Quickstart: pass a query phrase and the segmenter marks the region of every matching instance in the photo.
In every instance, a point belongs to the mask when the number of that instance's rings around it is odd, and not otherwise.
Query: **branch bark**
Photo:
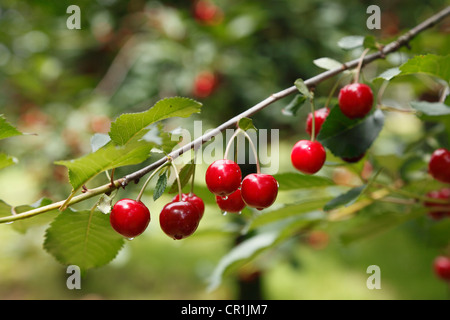
[[[85,193],[74,197],[68,202],[68,206],[101,194],[110,192],[120,187],[126,186],[129,182],[141,178],[150,172],[162,165],[170,159],[175,159],[184,153],[192,149],[196,150],[217,135],[228,128],[233,127],[237,124],[240,119],[251,116],[277,101],[299,91],[295,85],[271,95],[262,101],[250,108],[225,122],[219,126],[184,146],[174,151],[165,157],[141,169],[105,185],[89,190]],[[387,55],[398,50],[402,47],[407,45],[413,38],[423,31],[432,27],[445,18],[450,14],[450,6],[448,6],[424,21],[378,51],[372,54],[366,55],[362,61],[362,66],[366,65],[378,59],[382,59]],[[309,89],[328,79],[344,71],[357,67],[362,59],[358,58],[343,64],[342,67],[326,71],[304,81]],[[5,217],[0,217],[0,223],[5,223],[27,218],[46,212],[60,208],[67,200],[63,200],[52,204],[21,213]]]

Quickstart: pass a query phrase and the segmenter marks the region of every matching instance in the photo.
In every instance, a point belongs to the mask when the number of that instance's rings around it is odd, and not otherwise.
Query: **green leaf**
[[[166,188],[167,184],[167,175],[165,171],[164,173],[160,175],[157,181],[153,195],[153,200],[156,201],[164,192]]]
[[[340,39],[337,44],[338,44],[339,47],[345,50],[350,50],[363,46],[365,38],[366,37],[353,35],[351,36],[347,36]]]
[[[372,49],[376,49],[378,50],[379,48],[374,36],[365,36],[363,42],[363,47],[365,48]]]
[[[150,154],[150,150],[156,145],[142,140],[138,141],[135,140],[123,146],[115,146],[111,141],[96,151],[75,160],[58,161],[54,164],[66,166],[69,170],[69,179],[74,191],[77,190],[98,174],[104,171],[123,166],[138,164],[146,160]]]
[[[109,133],[111,140],[118,145],[124,145],[133,139],[138,139],[144,136],[148,131],[147,127],[155,122],[172,117],[189,117],[191,114],[200,112],[202,104],[194,100],[180,97],[173,97],[160,100],[152,107],[145,112],[129,114],[123,114],[111,124],[111,129]]]
[[[9,123],[7,121],[4,115],[0,114],[0,140],[3,139],[19,135],[22,135],[22,133]]]
[[[294,84],[300,93],[309,99],[312,99],[314,95],[313,92],[310,91],[308,87],[304,82],[303,80],[299,78],[294,83]]]
[[[325,187],[334,185],[334,182],[330,178],[323,177],[316,175],[308,175],[297,173],[282,173],[273,175],[277,181],[279,185],[279,191],[286,191],[291,190],[306,189],[318,187]]]
[[[2,169],[17,163],[18,162],[17,158],[10,156],[4,153],[0,153],[0,169]]]
[[[282,113],[285,115],[290,116],[295,116],[297,112],[304,104],[307,99],[306,98],[306,97],[300,94],[297,94],[294,98],[286,107],[282,109]]]
[[[124,238],[111,228],[108,215],[95,211],[75,211],[68,209],[59,214],[45,232],[44,249],[57,259],[56,260],[65,265],[76,265],[83,271],[93,268],[102,266],[113,260],[124,244]]]
[[[324,58],[320,58],[313,61],[314,64],[319,67],[327,70],[331,70],[339,68],[342,68],[343,64],[340,62],[333,59],[326,57],[322,57]]]
[[[364,190],[366,186],[367,185],[363,185],[361,186],[355,187],[346,192],[347,193],[342,194],[328,202],[326,204],[324,207],[324,210],[327,211],[334,209],[340,206],[346,205],[346,206],[351,204],[355,202],[359,197]]]
[[[350,119],[344,115],[337,106],[332,108],[327,118],[323,124],[317,139],[320,142],[332,152],[336,156],[343,158],[351,158],[359,156],[367,151],[378,136],[384,125],[384,115],[382,111],[377,109],[364,119]]]
[[[241,118],[238,123],[238,127],[242,130],[246,131],[252,129],[257,130],[257,129],[254,125],[252,121],[252,119],[248,118]]]
[[[410,59],[406,62],[399,68],[401,72],[399,75],[404,75],[416,73],[422,73],[437,77],[442,79],[449,83],[450,79],[450,54],[445,56],[441,56],[433,54],[428,54],[426,55],[419,55],[414,57]]]
[[[179,176],[181,187],[182,188],[188,183],[192,176],[194,172],[195,168],[194,160],[191,160],[191,162],[184,165],[182,169],[179,172]],[[169,193],[174,193],[178,192],[178,184],[176,180],[175,180],[169,190]]]
[[[443,103],[437,102],[417,101],[414,101],[410,102],[411,107],[423,114],[430,116],[436,117],[450,115],[450,107],[446,105]]]
[[[400,69],[398,67],[394,67],[386,70],[372,80],[373,81],[379,80],[379,79],[388,81],[392,79],[401,73]]]

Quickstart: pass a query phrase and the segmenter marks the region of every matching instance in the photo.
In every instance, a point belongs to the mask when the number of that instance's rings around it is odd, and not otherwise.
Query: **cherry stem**
[[[157,172],[167,164],[165,162],[164,164],[155,169],[152,173],[147,179],[141,189],[136,199],[137,203],[138,202],[140,201],[147,186],[150,181]]]
[[[179,201],[183,201],[182,198],[182,189],[180,180],[179,176],[178,171],[174,163],[173,164],[173,159],[170,157],[168,157],[168,161],[172,166],[174,170],[176,177],[177,182],[179,191]]]
[[[315,118],[315,111],[314,98],[310,98],[311,111],[312,115],[312,124],[311,141],[314,142],[315,140],[315,127],[316,123]]]
[[[368,53],[369,49],[370,48],[366,48],[363,52],[360,58],[358,65],[356,69],[356,71],[354,79],[354,83],[358,83],[359,81],[360,72],[363,64],[365,55]]]
[[[260,172],[260,165],[258,156],[255,145],[251,139],[251,138],[245,131],[240,128],[238,128],[235,132],[230,139],[228,143],[225,151],[224,158],[227,159],[230,148],[233,141],[237,136],[240,133],[244,134],[244,135],[247,139],[248,140],[254,154],[256,162],[257,170],[258,175]]]
[[[233,141],[240,132],[243,131],[242,129],[238,128],[231,137],[227,144],[226,149],[224,155],[224,159],[226,159],[228,158],[228,154],[231,147],[231,145]]]
[[[189,195],[190,198],[194,193],[195,176],[196,166],[196,151],[194,152],[193,163],[193,169],[191,181],[191,187]]]

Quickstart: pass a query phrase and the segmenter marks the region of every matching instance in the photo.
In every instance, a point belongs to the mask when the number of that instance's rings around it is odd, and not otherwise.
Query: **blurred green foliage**
[[[378,1],[382,14],[382,30],[367,30],[366,25],[368,1],[280,0],[261,1],[215,0],[222,13],[220,21],[211,25],[194,19],[193,1],[120,1],[116,0],[76,1],[81,10],[81,30],[69,30],[66,26],[68,1],[3,0],[0,6],[0,112],[23,133],[35,133],[1,141],[1,150],[19,159],[20,163],[0,172],[0,198],[12,205],[31,203],[44,196],[58,201],[71,193],[66,168],[52,164],[57,160],[77,158],[89,152],[92,134],[108,132],[110,122],[122,113],[143,111],[163,97],[178,95],[195,98],[203,103],[202,113],[186,120],[173,120],[165,124],[170,129],[179,126],[192,130],[194,119],[202,119],[204,130],[216,126],[275,92],[291,86],[297,78],[306,79],[323,71],[313,64],[313,60],[326,56],[342,62],[358,57],[360,51],[344,51],[336,45],[339,38],[350,35],[371,35],[384,44],[444,7],[446,1]],[[181,244],[173,244],[155,230],[128,244],[112,264],[89,273],[84,279],[82,291],[70,291],[65,287],[66,271],[41,249],[43,229],[30,230],[24,235],[12,232],[7,224],[0,226],[2,246],[0,253],[0,297],[4,299],[114,298],[123,299],[233,299],[240,296],[238,285],[228,277],[221,288],[213,292],[206,292],[206,280],[219,260],[234,244],[234,237],[226,236],[235,219],[221,216],[214,207],[214,199],[204,191],[205,202],[209,204],[208,225],[223,231],[212,236],[200,235]],[[325,250],[314,249],[303,234],[260,257],[259,265],[266,266],[262,282],[264,297],[270,299],[439,299],[446,298],[445,284],[434,278],[430,270],[431,260],[439,250],[423,237],[423,230],[431,227],[425,218],[392,229],[375,238],[346,246],[329,238]],[[406,48],[363,70],[363,79],[369,80],[388,68],[404,62],[409,55],[420,53],[449,54],[448,21],[420,35]],[[302,110],[294,117],[285,116],[280,110],[291,101],[284,99],[254,116],[253,121],[257,128],[280,129],[280,154],[288,153],[291,143],[304,136],[304,121],[307,110]],[[412,77],[405,81],[396,81],[384,92],[386,101],[394,100],[396,105],[404,105],[416,97],[435,101],[439,90],[428,78]],[[395,122],[374,147],[375,152],[385,148],[381,154],[401,153],[398,149],[421,139],[428,128],[407,117],[404,127]],[[211,95],[200,97],[193,92],[196,76],[205,71],[214,72],[218,82]],[[383,290],[371,291],[366,288],[366,267],[376,263],[381,266]],[[316,88],[316,97],[326,97],[337,79],[331,79]],[[250,263],[240,270],[242,284],[254,270]],[[155,221],[164,197],[151,208]],[[280,171],[290,171],[289,163],[280,158]],[[121,195],[138,193],[138,187],[130,186]],[[203,167],[196,173],[201,193]],[[394,167],[393,161],[379,157],[378,161]],[[118,170],[117,175],[129,173],[133,168]]]

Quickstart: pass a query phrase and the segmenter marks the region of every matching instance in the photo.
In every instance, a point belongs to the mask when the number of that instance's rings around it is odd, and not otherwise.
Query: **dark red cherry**
[[[275,178],[271,175],[267,174],[255,173],[257,174],[250,174],[245,177],[242,182],[241,193],[242,199],[247,206],[255,208],[261,210],[270,206],[274,203],[277,197],[278,191],[278,183]]]
[[[224,197],[216,196],[216,202],[220,209],[224,212],[238,213],[242,211],[246,206],[245,202],[242,199],[241,195],[241,191],[242,190],[238,189],[236,191],[229,195],[230,196]]]
[[[434,271],[437,276],[443,280],[448,281],[450,281],[450,258],[446,256],[439,256],[434,260],[433,265]]]
[[[444,183],[450,183],[450,151],[444,148],[440,148],[435,150],[432,155],[428,165],[429,173],[437,180]]]
[[[199,213],[200,217],[200,219],[202,218],[204,213],[205,207],[204,203],[202,199],[196,195],[192,193],[183,193],[182,196],[182,201],[187,201],[192,203],[197,209]],[[174,198],[173,196],[172,202],[180,201],[179,200],[179,194],[177,194]]]
[[[150,221],[150,213],[147,207],[140,201],[129,199],[121,199],[114,205],[111,211],[110,216],[110,223],[114,230],[125,237],[129,238],[133,238],[139,235],[144,232],[148,225]]]
[[[187,201],[177,201],[175,202],[171,202],[165,205],[162,210],[159,217],[161,229],[170,237],[176,240],[179,240],[187,237],[193,234],[196,230],[199,224],[200,216],[197,208],[191,203]]]
[[[209,191],[216,195],[223,197],[228,196],[239,188],[242,179],[241,170],[238,164],[231,160],[221,159],[213,162],[208,168],[205,175],[205,179],[207,187]]]
[[[373,103],[373,95],[372,91],[370,87],[364,84],[360,83],[353,83],[345,86],[341,89],[338,98],[339,107],[342,113],[350,119],[363,118],[371,111]]]
[[[326,158],[326,152],[324,148],[320,142],[316,141],[304,140],[299,140],[294,146],[291,152],[291,162],[295,168],[303,173],[308,174],[313,174],[319,171],[323,166],[325,162]]]
[[[450,188],[443,188],[443,189],[432,191],[428,193],[427,192],[427,197],[435,199],[448,200],[449,204],[443,204],[432,202],[425,202],[425,206],[431,208],[435,207],[436,208],[443,208],[443,210],[441,211],[429,211],[429,214],[433,219],[438,220],[447,216],[450,216],[450,192]]]
[[[314,112],[315,124],[315,136],[317,137],[323,124],[327,117],[330,111],[328,108],[323,108],[319,109]],[[312,119],[313,121],[312,113],[309,113],[307,117],[306,127],[306,131],[311,137],[312,135]]]

